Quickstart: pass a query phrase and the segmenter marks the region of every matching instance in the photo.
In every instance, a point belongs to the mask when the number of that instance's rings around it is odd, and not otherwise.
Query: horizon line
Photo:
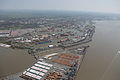
[[[1,12],[1,10],[4,11],[49,11],[54,12],[52,11],[65,12],[80,12],[93,13],[106,14],[119,14],[120,16],[120,13],[109,12],[105,12],[95,11],[91,11],[79,10],[57,10],[53,9],[55,10],[50,9],[52,10],[49,10],[45,9],[47,10],[39,9],[0,9]]]

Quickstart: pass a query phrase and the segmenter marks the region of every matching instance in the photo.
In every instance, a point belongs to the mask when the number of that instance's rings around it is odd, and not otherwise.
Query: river
[[[33,57],[27,54],[27,51],[20,50],[16,49],[4,48],[0,47],[0,77],[2,77],[10,74],[14,74],[15,73],[25,71],[23,70],[29,67],[29,66],[33,65],[33,64],[35,61]]]
[[[95,27],[96,25],[96,29],[93,39],[93,41],[89,43],[90,45],[90,47],[89,47],[85,58],[83,62],[79,72],[77,76],[77,79],[75,80],[120,80],[120,56],[119,54],[116,58],[117,50],[120,50],[120,21],[96,21]]]

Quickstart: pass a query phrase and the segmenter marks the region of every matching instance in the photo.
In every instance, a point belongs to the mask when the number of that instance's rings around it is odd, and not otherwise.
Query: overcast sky
[[[120,0],[0,0],[0,9],[17,9],[17,10],[21,9],[25,9],[40,10],[62,10],[77,11],[87,11],[100,12],[115,13],[120,13]]]

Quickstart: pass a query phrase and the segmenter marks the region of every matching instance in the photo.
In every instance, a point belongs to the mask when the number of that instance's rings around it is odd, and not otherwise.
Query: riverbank
[[[82,47],[77,47],[73,49],[69,49],[69,50],[70,51],[66,50],[68,52],[60,52],[59,54],[55,54],[56,56],[52,55],[46,55],[45,57],[45,55],[40,59],[36,61],[42,63],[40,62],[42,59],[42,62],[46,62],[52,65],[54,66],[49,70],[49,72],[45,74],[47,75],[51,72],[55,72],[58,73],[57,71],[61,71],[60,74],[63,76],[60,78],[66,78],[66,79],[68,78],[70,80],[75,79],[75,75],[76,76],[79,69],[81,65],[83,59],[86,53],[86,51],[89,46],[80,46]],[[17,80],[15,79],[19,80],[23,80],[22,78],[32,79],[31,76],[29,77],[24,76],[29,74],[25,73],[25,75],[23,74],[24,72],[23,73],[19,73],[5,77],[4,77],[1,79],[10,80],[8,79]],[[68,60],[73,60],[72,62],[70,61],[70,62],[65,64],[62,62],[58,62],[60,60],[56,60],[56,58],[57,56],[60,57],[65,57],[61,59],[65,60],[63,59],[66,58],[64,59],[68,58]],[[73,72],[71,74],[70,72],[72,68],[74,70],[74,75]],[[36,62],[32,67],[35,65],[38,65]],[[44,80],[46,76],[43,76],[43,78]],[[73,78],[70,76],[68,75],[72,75],[73,77]],[[65,73],[64,71],[63,69],[65,69]],[[23,78],[18,77],[20,76]],[[68,65],[66,64],[71,64],[69,65]],[[53,62],[56,61],[57,61],[57,62]],[[43,66],[42,64],[41,67]],[[73,66],[69,66],[71,65],[72,65]],[[77,49],[77,53],[76,51]],[[31,69],[30,71],[32,71]]]
[[[120,63],[120,58],[119,58],[120,56],[118,56],[110,67],[110,68],[105,74],[103,73],[106,71],[108,67],[111,63],[112,59],[113,59],[117,52],[120,48],[120,43],[119,45],[120,38],[119,34],[120,30],[120,21],[116,21],[108,20],[110,21],[104,20],[102,21],[95,21],[96,30],[93,38],[93,41],[89,43],[90,45],[90,47],[89,47],[86,55],[83,62],[80,70],[77,75],[76,80],[100,80],[103,75],[104,74],[104,77],[102,80],[119,80],[120,78],[119,74],[120,74],[119,68],[120,66],[119,61]]]

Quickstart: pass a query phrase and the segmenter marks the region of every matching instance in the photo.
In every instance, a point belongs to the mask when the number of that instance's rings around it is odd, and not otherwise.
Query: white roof
[[[43,58],[47,58],[58,54],[59,53],[55,53],[47,55]]]
[[[50,67],[47,67],[36,63],[36,64],[33,65],[46,69],[50,69]]]
[[[27,72],[25,75],[32,77],[39,80],[42,78],[41,76],[33,74],[34,73]]]
[[[43,62],[38,61],[37,63],[45,65],[51,67],[54,65]]]
[[[38,71],[31,69],[29,71],[36,74],[39,74],[39,71]]]
[[[48,70],[47,70],[40,68],[34,66],[30,67],[36,70],[41,71],[46,73]]]

